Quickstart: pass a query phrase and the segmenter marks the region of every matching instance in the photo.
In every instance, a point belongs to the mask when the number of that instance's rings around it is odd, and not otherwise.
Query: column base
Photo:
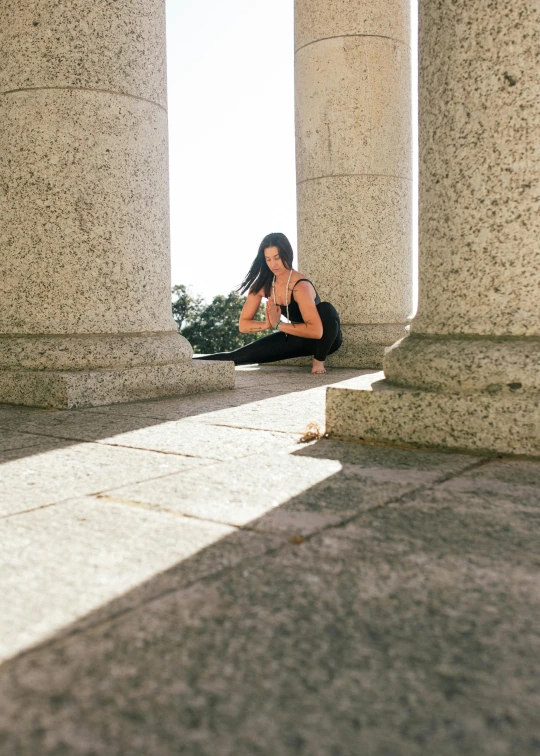
[[[370,369],[381,369],[386,350],[396,342],[404,337],[407,332],[405,323],[399,324],[378,324],[342,325],[343,343],[339,350],[327,358],[326,363],[327,367]],[[293,359],[280,361],[272,364],[276,365],[297,366],[310,366],[313,358],[307,357]]]
[[[233,388],[235,384],[234,363],[211,361],[200,362],[188,360],[181,362],[116,369],[76,370],[69,371],[29,370],[0,370],[0,403],[64,409],[95,406],[154,398]]]
[[[445,393],[396,387],[385,381],[381,372],[360,377],[355,388],[328,388],[326,412],[327,432],[331,437],[368,442],[489,454],[503,454],[540,456],[540,394],[521,395],[472,393],[468,394]]]
[[[396,343],[387,351],[384,361],[384,373],[392,385],[444,393],[478,393],[485,392],[492,394],[511,391],[529,394],[540,393],[540,339],[536,337],[493,337],[458,335],[446,336],[411,333],[409,336]]]

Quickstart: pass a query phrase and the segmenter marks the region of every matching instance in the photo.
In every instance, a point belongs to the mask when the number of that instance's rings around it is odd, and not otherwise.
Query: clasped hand
[[[266,306],[266,319],[270,327],[274,328],[281,319],[281,308],[275,304],[274,300],[272,296],[267,299]]]

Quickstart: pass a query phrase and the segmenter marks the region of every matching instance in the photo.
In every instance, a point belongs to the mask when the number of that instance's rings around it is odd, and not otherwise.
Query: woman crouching
[[[281,233],[272,233],[264,237],[252,266],[239,288],[239,292],[248,294],[240,316],[239,329],[241,333],[254,333],[266,330],[274,330],[272,334],[232,351],[194,357],[193,359],[234,361],[235,365],[260,364],[299,357],[313,356],[312,374],[326,373],[325,364],[326,357],[338,350],[342,343],[339,315],[331,303],[321,301],[311,281],[293,268],[293,250],[287,237]],[[263,298],[267,298],[264,321],[254,320]]]

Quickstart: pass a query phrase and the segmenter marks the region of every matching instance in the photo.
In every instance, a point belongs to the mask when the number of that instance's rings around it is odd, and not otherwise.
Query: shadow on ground
[[[371,371],[348,370],[330,371],[324,375],[310,375],[308,370],[300,368],[259,368],[255,367],[237,370],[237,387],[234,389],[175,397],[104,406],[89,409],[55,410],[6,405],[0,405],[0,464],[85,442],[100,441],[181,420],[200,419],[201,415],[208,415],[208,423],[220,425],[215,413],[294,394],[299,396],[307,391],[339,383]],[[283,430],[283,420],[285,429],[298,433],[301,429],[297,427],[288,428],[286,418],[280,417],[273,430]],[[132,448],[149,448],[145,442],[139,447],[126,444]],[[115,445],[122,446],[122,439]]]
[[[540,677],[538,501],[540,474],[533,463],[488,462],[467,456],[382,449],[322,440],[286,457],[300,476],[310,463],[326,465],[324,478],[222,539],[81,619],[46,642],[5,663],[0,670],[0,753],[5,754],[118,754],[222,756],[307,754],[313,756],[526,756],[540,753]],[[264,497],[288,469],[257,469],[253,460],[253,497]],[[136,496],[101,501],[103,507],[156,507],[155,491],[142,487]],[[161,496],[162,508],[188,519],[183,496]],[[231,482],[234,498],[241,503],[244,489]]]

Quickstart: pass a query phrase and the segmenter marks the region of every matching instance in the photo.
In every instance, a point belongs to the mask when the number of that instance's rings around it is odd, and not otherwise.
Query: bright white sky
[[[254,258],[262,237],[273,230],[287,234],[296,252],[296,209],[294,124],[293,0],[167,0],[168,97],[169,113],[172,282],[186,284],[209,300],[216,294],[227,294],[240,283]]]
[[[227,294],[240,283],[255,256],[262,237],[272,231],[283,231],[296,249],[296,202],[294,148],[293,0],[167,0],[168,90],[169,116],[172,271],[172,283],[185,283],[209,299],[216,294]]]

